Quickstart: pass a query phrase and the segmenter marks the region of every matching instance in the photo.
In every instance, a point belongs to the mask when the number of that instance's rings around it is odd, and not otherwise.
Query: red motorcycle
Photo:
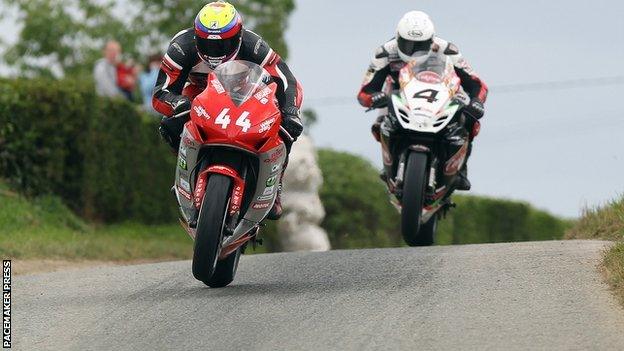
[[[254,242],[261,224],[274,204],[277,195],[279,179],[288,153],[280,135],[281,115],[277,105],[276,92],[277,86],[263,68],[254,63],[246,61],[230,61],[219,66],[208,76],[206,89],[194,99],[190,112],[190,120],[185,124],[179,149],[176,171],[175,193],[180,207],[182,225],[194,240],[194,252],[192,266],[193,276],[211,287],[224,287],[234,279],[240,256],[249,242]]]

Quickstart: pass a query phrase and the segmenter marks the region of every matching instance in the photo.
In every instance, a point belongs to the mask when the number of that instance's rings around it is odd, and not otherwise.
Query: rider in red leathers
[[[226,2],[219,1],[210,3],[203,7],[195,19],[194,27],[181,31],[173,37],[163,58],[154,91],[152,102],[154,109],[165,116],[161,122],[160,132],[164,139],[177,153],[184,124],[189,118],[188,113],[182,117],[172,117],[190,110],[192,99],[206,88],[208,74],[221,63],[233,60],[245,60],[261,65],[278,85],[277,99],[282,116],[281,134],[289,153],[293,143],[303,131],[300,115],[300,109],[303,97],[301,87],[287,65],[260,36],[243,27],[242,17],[232,5]],[[268,218],[277,219],[282,215],[281,196],[281,178],[277,198]]]

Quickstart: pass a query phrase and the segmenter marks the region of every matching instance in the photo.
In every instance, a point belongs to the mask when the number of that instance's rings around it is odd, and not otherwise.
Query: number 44
[[[231,110],[228,108],[224,108],[221,112],[215,119],[215,124],[221,125],[222,129],[226,129],[231,122],[230,116],[227,113]],[[251,121],[247,118],[250,113],[245,110],[239,117],[236,121],[236,125],[241,127],[243,132],[247,132],[251,126]]]

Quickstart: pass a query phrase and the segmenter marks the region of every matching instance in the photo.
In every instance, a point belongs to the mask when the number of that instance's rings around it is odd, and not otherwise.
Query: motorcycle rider
[[[171,41],[162,61],[153,95],[152,103],[155,110],[164,115],[159,130],[165,141],[177,152],[184,124],[189,120],[189,114],[179,117],[173,117],[191,109],[191,101],[206,88],[208,74],[222,63],[234,60],[244,60],[256,63],[264,68],[278,85],[277,97],[282,117],[280,132],[289,153],[293,142],[299,137],[303,130],[300,115],[300,108],[302,101],[302,91],[300,85],[284,61],[261,37],[244,27],[242,18],[234,6],[227,2],[219,1],[209,3],[202,8],[195,19],[193,27],[183,30],[175,35]],[[281,196],[281,177],[276,201],[267,218],[277,219],[282,215]],[[287,168],[285,163],[282,173]]]
[[[358,101],[362,106],[370,108],[382,108],[386,106],[387,94],[383,91],[385,83],[388,90],[399,89],[398,73],[405,64],[412,61],[423,63],[432,55],[444,55],[449,57],[454,65],[455,71],[461,81],[461,86],[470,98],[470,103],[461,110],[473,118],[466,118],[466,127],[470,133],[470,142],[467,155],[468,159],[471,152],[473,139],[477,133],[480,125],[478,121],[484,114],[484,104],[487,98],[488,88],[462,56],[457,47],[453,44],[436,36],[434,25],[430,18],[426,13],[419,11],[410,11],[405,14],[398,23],[395,37],[388,41],[377,49],[367,72],[358,96]],[[459,190],[470,190],[471,186],[467,176],[467,158],[459,174],[457,188]],[[382,112],[372,127],[372,132],[376,140],[380,141],[380,124],[386,114]]]

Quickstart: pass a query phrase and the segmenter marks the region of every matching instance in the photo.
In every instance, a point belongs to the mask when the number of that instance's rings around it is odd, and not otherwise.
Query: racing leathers
[[[196,46],[194,29],[190,28],[180,32],[173,37],[163,58],[153,94],[152,104],[155,110],[167,117],[171,117],[189,110],[193,99],[206,88],[208,75],[213,69],[209,63],[203,61],[198,54]],[[242,42],[238,52],[234,59],[250,61],[263,67],[278,85],[276,97],[283,117],[281,132],[288,149],[301,133],[303,128],[299,115],[299,111],[302,101],[302,92],[301,87],[287,65],[277,53],[273,51],[263,39],[252,31],[243,29]],[[164,118],[161,124],[161,132],[168,143],[177,151],[183,126],[188,119],[188,114],[181,118]]]
[[[375,53],[369,68],[366,73],[364,81],[357,97],[360,104],[365,107],[371,108],[383,107],[386,100],[386,92],[392,90],[399,89],[399,72],[406,63],[398,55],[397,40],[393,38],[378,48]],[[455,71],[460,80],[463,89],[470,98],[471,102],[462,110],[473,118],[466,118],[466,127],[470,134],[469,156],[472,148],[472,141],[478,132],[480,125],[478,121],[484,114],[483,105],[487,98],[488,90],[487,85],[483,82],[464,58],[455,45],[441,38],[434,37],[430,52],[431,55],[443,55],[449,57],[454,65]],[[469,190],[470,184],[467,178],[467,169],[465,165],[460,172],[460,180],[459,190]],[[376,140],[380,141],[379,130],[380,123],[385,116],[383,112],[372,126],[372,132]]]
[[[180,32],[174,36],[163,58],[153,94],[152,104],[154,109],[165,116],[161,123],[160,131],[163,137],[177,153],[184,125],[190,116],[182,113],[190,110],[192,100],[206,88],[208,75],[215,67],[200,58],[196,45],[194,29],[190,28]],[[243,29],[241,45],[233,59],[250,61],[263,67],[271,76],[278,86],[276,96],[282,116],[282,121],[280,132],[289,154],[293,142],[299,137],[303,130],[303,126],[300,119],[300,109],[303,97],[302,90],[300,85],[285,62],[281,58],[260,36],[249,30]],[[277,198],[268,218],[277,220],[281,215],[281,176]],[[282,176],[287,164],[282,167]],[[183,116],[177,118],[178,113]]]

